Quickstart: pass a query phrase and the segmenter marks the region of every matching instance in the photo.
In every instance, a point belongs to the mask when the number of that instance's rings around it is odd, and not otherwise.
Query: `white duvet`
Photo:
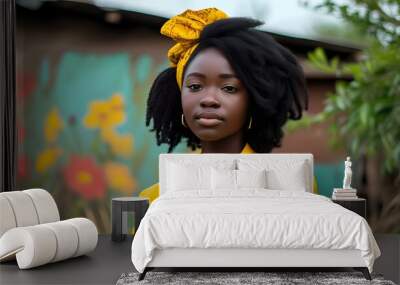
[[[349,249],[359,249],[370,273],[375,259],[380,256],[380,251],[373,236],[368,224],[364,218],[334,203],[328,198],[306,192],[250,189],[242,191],[210,193],[194,191],[186,191],[166,193],[153,202],[142,220],[132,243],[132,261],[136,269],[141,273],[152,259],[154,250],[168,248],[256,248]]]

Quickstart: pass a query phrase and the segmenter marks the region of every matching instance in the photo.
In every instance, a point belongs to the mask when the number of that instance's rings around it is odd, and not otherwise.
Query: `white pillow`
[[[211,181],[213,190],[237,190],[241,188],[267,188],[267,178],[265,169],[261,170],[237,170],[221,169],[217,169],[213,167],[211,171]]]
[[[274,170],[269,170],[267,173],[268,188],[275,190],[282,190],[299,191],[306,192],[307,186],[307,178],[304,174],[304,168],[299,166],[293,169],[286,173],[282,171]]]
[[[211,171],[211,167],[201,166],[189,166],[177,163],[169,162],[167,172],[168,173],[167,186],[168,191],[181,191],[190,190],[197,189],[195,190],[203,189],[207,190],[211,189],[211,176],[210,178]]]
[[[261,169],[263,170],[236,170],[235,173],[236,171],[237,188],[267,188],[267,173],[266,169]]]
[[[278,159],[262,160],[258,159],[250,160],[242,159],[238,159],[237,163],[239,170],[252,170],[267,169],[267,189],[279,190],[306,191],[309,187],[309,167],[305,160],[285,159],[286,160]]]
[[[223,189],[232,190],[236,190],[237,186],[236,185],[236,170],[228,169],[219,169],[212,167],[211,173],[212,189],[214,190]]]

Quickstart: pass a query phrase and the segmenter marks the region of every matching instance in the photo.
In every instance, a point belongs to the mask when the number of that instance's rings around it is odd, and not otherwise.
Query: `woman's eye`
[[[224,86],[223,89],[224,90],[229,93],[235,93],[237,90],[237,88],[233,86],[231,86],[227,85],[229,86]]]
[[[201,89],[201,85],[199,84],[191,84],[187,86],[191,91],[199,91]]]

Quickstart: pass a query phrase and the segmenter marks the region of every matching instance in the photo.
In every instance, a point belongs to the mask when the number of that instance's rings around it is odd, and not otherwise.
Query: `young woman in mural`
[[[191,149],[201,148],[201,153],[269,153],[274,148],[280,146],[283,135],[282,128],[288,119],[297,120],[302,117],[302,110],[307,109],[308,97],[303,72],[294,55],[288,50],[279,44],[269,34],[253,29],[263,23],[256,20],[245,18],[229,18],[223,11],[213,8],[196,11],[188,10],[166,22],[160,32],[177,42],[167,53],[172,66],[160,73],[152,85],[147,104],[146,126],[153,120],[153,127],[151,131],[155,131],[158,145],[164,143],[169,145],[169,153],[184,138]],[[140,196],[147,197],[152,201],[159,196],[158,183],[140,192]]]

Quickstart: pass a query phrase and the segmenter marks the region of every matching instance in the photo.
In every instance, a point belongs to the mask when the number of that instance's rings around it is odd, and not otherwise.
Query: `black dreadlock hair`
[[[301,118],[303,109],[308,110],[308,97],[303,70],[292,53],[274,40],[271,36],[253,28],[264,23],[253,19],[236,17],[220,20],[206,26],[202,32],[199,40],[199,44],[186,65],[186,68],[195,56],[204,49],[213,47],[222,52],[234,70],[246,89],[250,101],[249,115],[252,119],[252,128],[246,131],[245,140],[256,153],[268,153],[275,147],[280,147],[283,136],[283,127],[288,119],[297,120]],[[147,127],[153,119],[153,127],[150,131],[155,131],[158,145],[165,143],[169,145],[168,152],[172,152],[174,148],[183,138],[187,138],[187,146],[192,148],[201,147],[200,141],[189,129],[182,126],[181,121],[182,108],[181,101],[181,93],[176,80],[176,67],[170,67],[159,74],[152,85],[147,102],[146,125]]]

